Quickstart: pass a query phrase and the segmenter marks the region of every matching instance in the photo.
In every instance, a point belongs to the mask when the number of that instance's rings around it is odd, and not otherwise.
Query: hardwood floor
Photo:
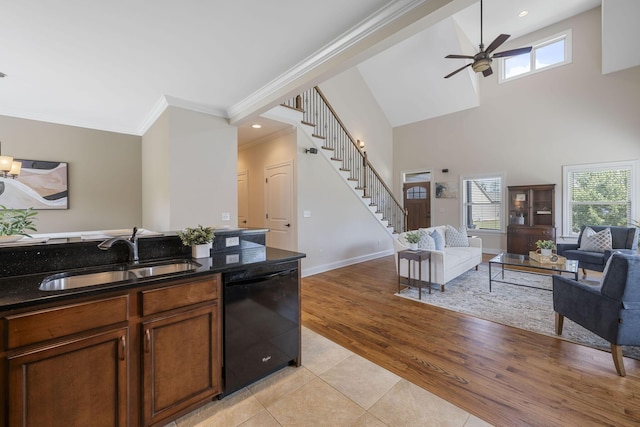
[[[397,281],[393,255],[307,277],[302,280],[302,318],[305,326],[492,424],[500,426],[640,426],[640,362],[625,357],[626,377],[618,377],[610,353],[575,344],[550,336],[540,335],[395,296]]]

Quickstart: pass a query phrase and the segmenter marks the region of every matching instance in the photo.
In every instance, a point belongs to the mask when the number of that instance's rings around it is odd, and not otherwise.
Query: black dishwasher
[[[298,260],[279,263],[262,265],[223,274],[224,294],[224,355],[223,366],[224,388],[223,397],[289,364],[299,364],[300,352],[300,310]]]

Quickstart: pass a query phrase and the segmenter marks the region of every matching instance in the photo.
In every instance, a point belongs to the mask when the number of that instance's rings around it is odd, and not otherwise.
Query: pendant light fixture
[[[0,172],[1,176],[5,178],[10,177],[15,179],[20,173],[22,163],[18,161],[14,161],[12,156],[3,156],[1,149],[1,141],[0,143]]]

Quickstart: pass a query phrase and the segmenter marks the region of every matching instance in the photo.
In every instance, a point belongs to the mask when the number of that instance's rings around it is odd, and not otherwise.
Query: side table
[[[408,285],[410,286],[415,285],[416,279],[418,283],[419,299],[421,299],[422,287],[422,261],[428,261],[428,291],[431,295],[431,252],[427,250],[403,250],[398,252],[398,292],[400,292],[401,285],[400,266],[402,259],[406,259],[408,264]],[[412,270],[411,265],[412,261],[418,263],[418,277],[412,279]]]

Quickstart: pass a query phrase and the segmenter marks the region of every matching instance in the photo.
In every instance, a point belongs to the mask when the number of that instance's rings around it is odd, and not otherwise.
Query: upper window
[[[503,231],[503,177],[501,176],[490,176],[467,178],[462,178],[463,192],[463,219],[464,223],[468,229],[499,231]]]
[[[429,182],[431,179],[431,172],[427,171],[416,171],[414,172],[407,172],[403,173],[403,183],[425,182]]]
[[[617,162],[600,164],[567,166],[563,166],[564,183],[563,218],[565,236],[577,237],[582,225],[598,225],[629,226],[633,221],[636,201],[634,199],[635,190],[634,186],[637,162]]]
[[[570,29],[562,33],[558,34],[532,44],[532,49],[530,53],[504,58],[499,58],[499,81],[500,83],[551,68],[571,63],[571,31]]]

